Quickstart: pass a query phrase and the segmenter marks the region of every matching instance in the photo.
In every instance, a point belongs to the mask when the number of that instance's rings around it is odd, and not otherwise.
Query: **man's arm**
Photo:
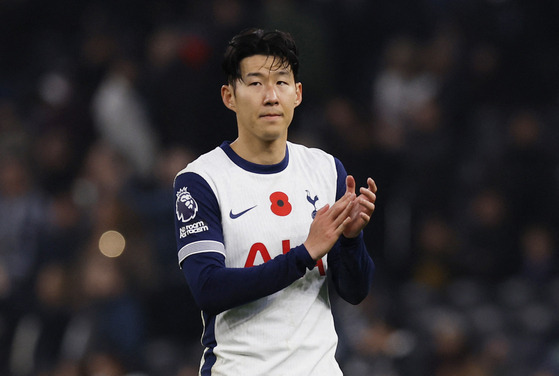
[[[374,274],[375,266],[369,254],[368,254],[362,234],[355,238],[346,238],[342,236],[339,241],[328,254],[328,269],[332,281],[338,293],[343,299],[352,304],[357,304],[364,300],[368,293],[372,284]]]
[[[223,254],[216,252],[207,252],[191,255],[184,260],[182,264],[183,271],[194,298],[200,309],[209,314],[214,315],[229,309],[269,295],[281,290],[305,275],[306,269],[311,269],[315,266],[315,262],[310,256],[304,246],[300,245],[291,249],[288,253],[280,255],[263,264],[247,268],[226,268],[225,263],[225,258]]]
[[[367,223],[374,209],[374,204],[376,188],[373,181],[368,188],[369,192],[365,192],[361,189],[361,194],[356,200],[366,201],[362,204],[358,202],[352,209],[352,222],[345,227],[354,233],[358,230],[356,237],[346,237],[346,230],[328,254],[328,267],[332,282],[340,296],[351,304],[358,304],[366,297],[372,284],[375,267],[363,240],[362,230]],[[348,182],[347,172],[340,161],[336,159],[336,165],[338,173],[337,200],[349,190],[355,190],[354,180],[351,176]]]

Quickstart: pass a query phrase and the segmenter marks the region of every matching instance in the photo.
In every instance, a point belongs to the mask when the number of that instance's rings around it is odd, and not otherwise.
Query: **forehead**
[[[245,58],[241,60],[240,65],[241,70],[241,74],[244,78],[246,75],[257,74],[271,74],[275,73],[280,74],[288,74],[292,75],[292,71],[291,68],[287,62],[282,62],[280,58],[274,56],[262,55],[254,55]]]

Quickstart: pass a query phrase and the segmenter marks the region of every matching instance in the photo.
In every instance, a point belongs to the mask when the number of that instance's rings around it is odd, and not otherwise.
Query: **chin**
[[[272,143],[278,141],[286,139],[280,135],[265,135],[260,139],[263,141],[267,143]]]
[[[287,134],[287,132],[282,127],[282,130],[277,130],[269,129],[261,133],[261,139],[265,140],[266,141],[274,141],[280,139],[285,138]]]

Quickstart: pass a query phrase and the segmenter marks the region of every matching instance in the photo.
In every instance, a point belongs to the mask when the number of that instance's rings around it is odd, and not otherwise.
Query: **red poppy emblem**
[[[279,216],[287,216],[292,211],[292,206],[289,202],[289,198],[285,193],[281,192],[275,192],[270,195],[271,209],[273,213]]]

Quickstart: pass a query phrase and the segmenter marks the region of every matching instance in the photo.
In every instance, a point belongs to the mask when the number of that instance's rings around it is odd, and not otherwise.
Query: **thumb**
[[[356,186],[354,177],[352,175],[348,175],[346,178],[346,193],[349,192],[353,194],[355,193],[355,188]]]

